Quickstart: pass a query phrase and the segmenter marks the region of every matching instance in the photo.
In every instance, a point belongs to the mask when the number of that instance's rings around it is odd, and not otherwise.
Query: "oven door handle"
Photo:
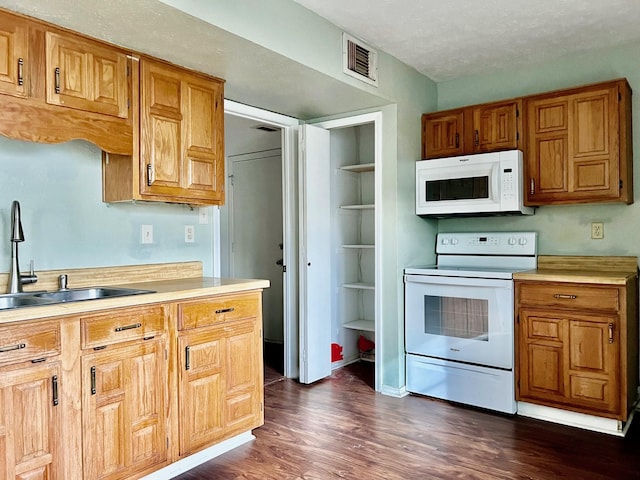
[[[426,275],[406,274],[404,277],[405,283],[408,287],[411,284],[429,285],[438,286],[447,285],[464,287],[466,286],[470,287],[507,288],[512,288],[513,284],[513,279],[496,279],[478,278],[454,277],[433,275]]]

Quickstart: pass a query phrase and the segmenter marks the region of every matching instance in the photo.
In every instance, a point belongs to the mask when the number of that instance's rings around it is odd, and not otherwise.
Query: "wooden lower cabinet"
[[[546,281],[541,282],[516,280],[517,392],[517,400],[626,421],[637,396],[638,371],[637,281],[634,272],[616,285]]]
[[[200,328],[180,333],[178,344],[180,355],[179,369],[180,456],[188,455],[219,441],[259,426],[263,424],[263,382],[261,365],[262,355],[261,324],[256,317],[247,320],[237,321],[219,326]]]
[[[82,359],[82,412],[84,455],[84,479],[125,479],[149,467],[162,464],[167,458],[167,446],[165,404],[166,377],[165,340],[160,338],[138,342],[124,346],[110,346],[104,350],[84,355]]]
[[[520,362],[519,390],[521,399],[535,399],[541,401],[568,405],[614,415],[618,413],[620,405],[619,388],[619,341],[617,333],[619,326],[619,319],[615,316],[572,315],[565,312],[540,312],[523,308],[520,313],[520,327],[522,331],[519,348]]]
[[[61,384],[61,370],[59,362],[49,362],[17,369],[8,367],[0,369],[0,479],[14,480],[64,480],[62,461],[59,450],[60,444],[60,433],[62,429],[59,399]]]

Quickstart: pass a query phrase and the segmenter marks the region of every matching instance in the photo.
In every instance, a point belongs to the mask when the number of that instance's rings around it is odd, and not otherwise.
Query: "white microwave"
[[[422,216],[442,217],[461,216],[518,215],[532,215],[535,209],[524,206],[523,177],[523,153],[518,150],[505,151],[437,159],[423,160],[416,162],[416,214]]]

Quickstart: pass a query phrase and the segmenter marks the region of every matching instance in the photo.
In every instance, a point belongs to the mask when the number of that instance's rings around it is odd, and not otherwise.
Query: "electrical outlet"
[[[185,236],[185,243],[194,243],[195,241],[195,227],[192,225],[186,225],[184,230]]]
[[[153,242],[153,225],[141,225],[141,234],[140,243],[143,244],[152,244]]]
[[[601,222],[592,222],[591,225],[591,238],[594,239],[603,239],[604,237],[604,224]]]

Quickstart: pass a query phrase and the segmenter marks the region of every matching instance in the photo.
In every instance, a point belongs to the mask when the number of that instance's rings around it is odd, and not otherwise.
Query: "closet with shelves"
[[[334,176],[331,189],[333,217],[332,222],[332,240],[334,283],[337,292],[333,318],[334,342],[343,346],[344,363],[359,359],[371,361],[375,358],[374,350],[362,351],[363,342],[359,340],[362,335],[370,342],[368,346],[375,344],[375,301],[376,297],[375,280],[376,269],[375,260],[376,241],[375,234],[375,150],[374,123],[331,129],[331,165]]]

